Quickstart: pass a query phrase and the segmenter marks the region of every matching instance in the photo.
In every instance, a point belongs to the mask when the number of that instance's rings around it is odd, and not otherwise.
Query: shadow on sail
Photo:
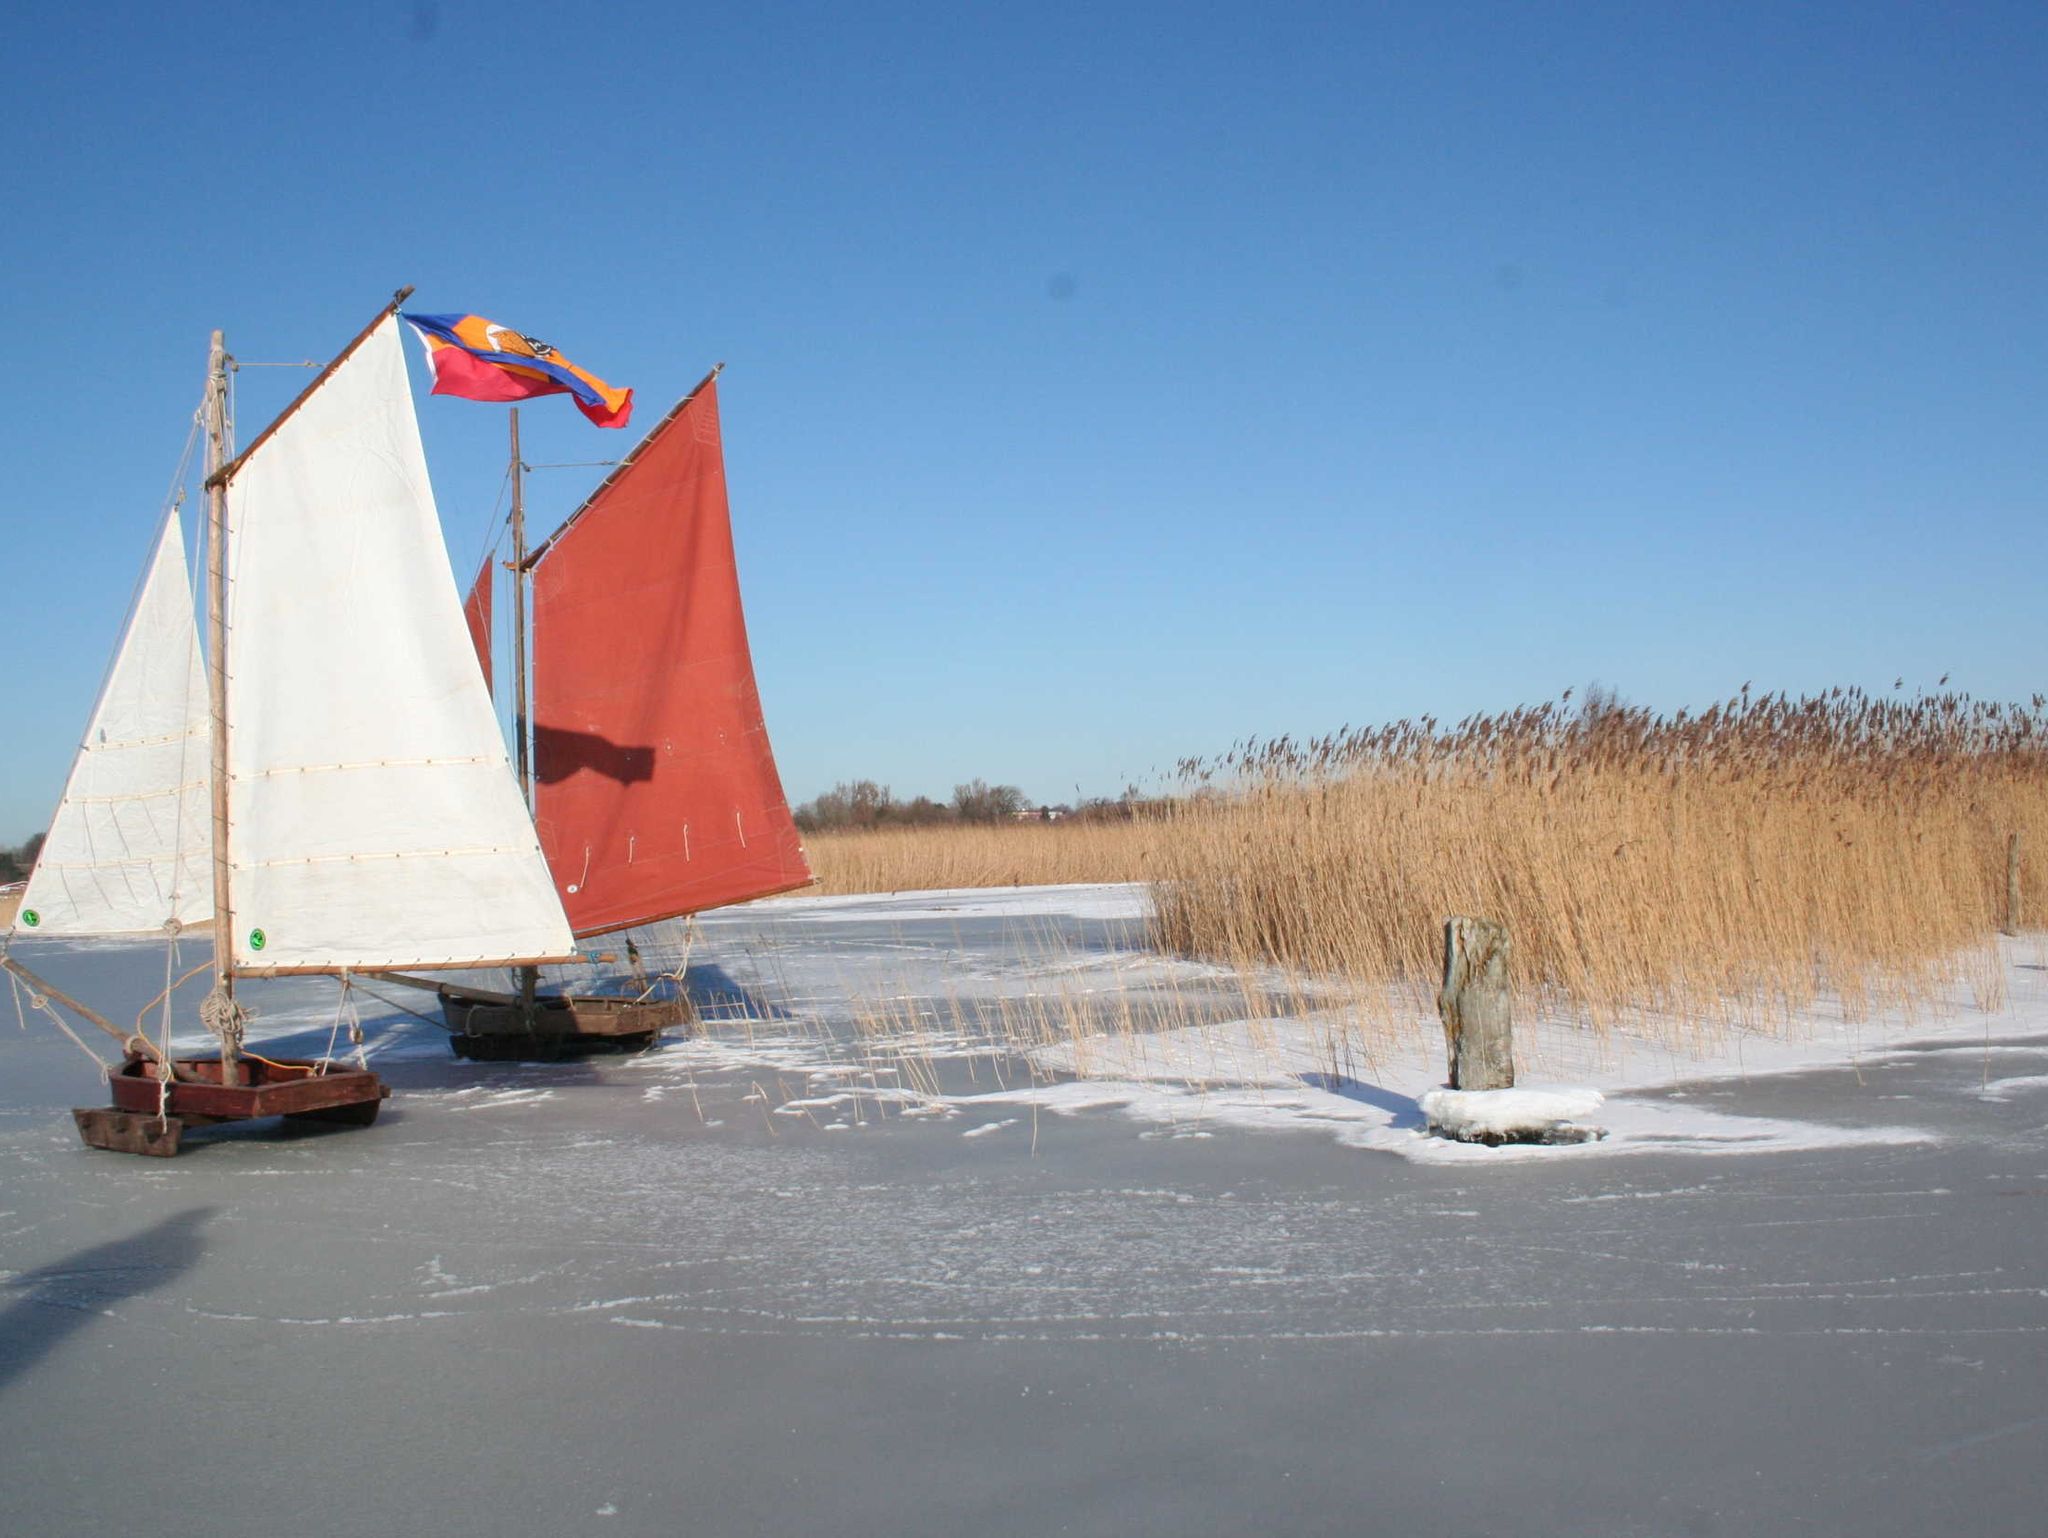
[[[655,750],[650,746],[624,746],[601,735],[536,724],[534,728],[534,775],[540,784],[552,786],[585,769],[624,786],[653,779]]]

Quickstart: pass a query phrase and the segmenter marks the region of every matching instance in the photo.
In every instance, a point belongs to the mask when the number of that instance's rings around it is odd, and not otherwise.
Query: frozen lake
[[[1226,1000],[1140,956],[1127,893],[1074,891],[782,902],[709,919],[692,953],[691,986],[719,1017],[706,1038],[635,1058],[533,1067],[457,1063],[437,1030],[363,1000],[371,1055],[395,1096],[370,1132],[204,1134],[175,1162],[85,1151],[65,1110],[103,1097],[78,1049],[0,1001],[0,1531],[777,1534],[1503,1533],[1532,1534],[2038,1534],[2048,1445],[2048,1032],[2033,949],[2009,948],[2009,1003],[1858,1038],[1848,1067],[1790,1051],[1770,1074],[1623,1074],[1613,1146],[1506,1158],[1399,1158],[1415,1068],[1314,1067],[1284,1039],[1234,1084],[1146,1071],[1122,1041],[1080,1052],[1092,1083],[1036,1082],[1016,1059],[948,1047],[947,1031],[1002,1000],[1174,989],[1228,1026]],[[138,1007],[161,982],[161,952],[44,945],[17,953],[76,991]],[[319,1050],[334,1012],[334,985],[314,979],[256,988],[258,1050]],[[931,1049],[913,1062],[862,1042],[856,1018],[876,1001],[933,1023]]]

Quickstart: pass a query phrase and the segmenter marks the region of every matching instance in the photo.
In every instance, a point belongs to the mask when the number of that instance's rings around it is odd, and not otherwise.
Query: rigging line
[[[606,467],[615,466],[624,461],[616,459],[591,461],[529,463],[523,467],[528,470],[564,468]]]
[[[140,1034],[147,1014],[160,1003],[164,1006],[164,1014],[167,1025],[171,1006],[171,997],[177,989],[213,966],[211,958],[171,980],[177,943],[174,935],[166,946],[166,987],[160,994],[154,997],[137,1012],[136,1029]]]
[[[354,978],[346,969],[337,975],[340,988],[334,1020],[331,1024],[329,1037],[316,1076],[324,1076],[333,1062],[333,1049],[344,1015],[348,1020],[350,1042],[355,1047],[358,1066],[367,1071],[368,1065],[364,1049],[364,1038],[359,1015],[353,1001]]]
[[[166,503],[173,506],[181,504],[184,498],[189,467],[195,447],[203,430],[203,417],[205,406],[205,397],[203,393],[201,406],[194,412],[186,441],[165,499]]]
[[[506,507],[512,471],[509,463],[501,478],[501,482],[491,512],[485,524],[485,541],[479,552],[475,565],[480,567],[484,561],[492,557],[503,543],[505,526],[509,521],[509,509],[501,519],[499,510]]]
[[[434,1027],[445,1031],[449,1029],[444,1022],[382,995],[368,986],[357,981],[354,985],[358,990],[390,1008]]]
[[[265,361],[245,361],[230,359],[229,366],[233,372],[245,368],[321,368],[325,364],[314,360],[286,361],[279,362]]]
[[[170,1088],[174,1075],[166,1055],[159,1055],[156,1066],[158,1082],[158,1097],[157,1118],[160,1131],[167,1131]],[[167,933],[165,956],[165,970],[166,984],[162,997],[164,1004],[163,1034],[167,1039],[170,1011],[170,996],[175,984],[170,981],[175,962],[175,931]],[[149,1009],[147,1005],[138,1014],[136,1020],[136,1034],[147,1040],[144,1019]]]
[[[160,1126],[167,1130],[170,1085],[175,1076],[175,1069],[172,1065],[172,1007],[170,995],[174,985],[165,993],[160,1030],[161,1040],[158,1053],[159,1101],[158,1113]],[[167,926],[167,976],[181,956],[177,930]]]
[[[103,1075],[111,1075],[112,1066],[78,1035],[43,995],[32,991],[29,995],[29,1006],[50,1016],[59,1029],[67,1036],[100,1067]],[[21,1016],[20,982],[10,971],[8,980],[15,991],[15,1004],[24,1030],[26,1029],[25,1016]]]
[[[187,788],[197,745],[188,712],[187,731],[180,736],[176,781],[179,787],[173,811],[170,884],[167,907],[167,976],[178,951],[176,921],[185,879]],[[196,608],[199,591],[196,581],[202,549],[200,524],[194,523],[189,554],[182,547],[179,554],[187,560],[185,605],[194,622],[190,642],[185,646],[181,698],[190,706],[194,669],[200,665]],[[174,514],[182,507],[190,461],[205,426],[207,408],[212,398],[212,380],[210,376],[199,407],[194,414],[177,477],[177,499],[171,507]],[[167,1049],[170,1037],[171,1003],[168,990],[164,998],[163,1037]]]

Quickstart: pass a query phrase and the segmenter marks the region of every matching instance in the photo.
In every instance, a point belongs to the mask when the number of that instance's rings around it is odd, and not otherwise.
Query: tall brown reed
[[[1090,882],[1144,881],[1152,869],[1151,853],[1159,838],[1158,825],[1126,822],[1027,823],[828,831],[806,835],[806,849],[819,880],[817,891],[828,894]]]
[[[1528,1003],[1556,1003],[1601,1022],[1643,1011],[1702,1021],[1779,1017],[1834,992],[1852,1014],[1885,1004],[1914,1007],[1959,975],[1996,994],[1990,939],[2003,913],[2006,836],[2017,831],[2030,851],[2048,850],[2048,722],[2041,698],[2016,708],[1946,694],[1895,701],[1841,688],[1813,699],[1741,694],[1702,713],[1665,716],[1604,702],[1574,712],[1565,701],[1441,726],[1430,718],[1309,741],[1256,742],[1181,769],[1197,793],[1178,803],[1154,855],[1160,943],[1183,953],[1428,991],[1437,974],[1442,918],[1461,911],[1502,919],[1514,935],[1519,985]]]

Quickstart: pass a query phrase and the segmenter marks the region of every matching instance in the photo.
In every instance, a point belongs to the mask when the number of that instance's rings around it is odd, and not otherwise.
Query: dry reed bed
[[[1778,1023],[1832,995],[1852,1017],[1883,1007],[1923,1009],[1958,982],[1989,1006],[2002,995],[1993,937],[2004,916],[2006,837],[2018,832],[2030,860],[2048,847],[2048,719],[2041,699],[2016,707],[1945,694],[1894,700],[1845,689],[1814,698],[1740,695],[1703,713],[1663,716],[1602,701],[1574,710],[1567,700],[1443,726],[1429,719],[1297,742],[1250,743],[1218,759],[1183,764],[1184,790],[1163,815],[1130,823],[880,831],[815,837],[810,849],[828,891],[1132,880],[1153,884],[1158,948],[1236,968],[1252,1014],[1329,1001],[1333,982],[1363,1014],[1426,1005],[1439,973],[1442,918],[1463,911],[1501,919],[1512,930],[1523,1007],[1559,1009],[1603,1027],[1625,1018],[1654,1019],[1667,1031]]]
[[[1160,829],[1155,825],[1126,822],[1027,822],[1004,825],[966,825],[823,832],[806,835],[806,849],[819,882],[816,891],[826,894],[890,892],[952,888],[1147,880]]]
[[[1645,1014],[1694,1023],[1771,1023],[1835,994],[1852,1016],[1883,1006],[1922,1008],[1950,983],[1966,980],[1987,1005],[2001,996],[1993,937],[2004,913],[2007,835],[2018,832],[2027,851],[2048,848],[2048,733],[2041,700],[2015,708],[1946,694],[1895,702],[1843,689],[1818,698],[1738,697],[1701,714],[1660,715],[1610,704],[1574,713],[1561,702],[1441,727],[1428,719],[1302,743],[1253,744],[1183,771],[1213,793],[1180,803],[1153,857],[1160,945],[1246,967],[1270,962],[1307,976],[1338,975],[1424,997],[1439,973],[1442,917],[1475,912],[1509,925],[1524,1004],[1563,1008],[1601,1025]]]

